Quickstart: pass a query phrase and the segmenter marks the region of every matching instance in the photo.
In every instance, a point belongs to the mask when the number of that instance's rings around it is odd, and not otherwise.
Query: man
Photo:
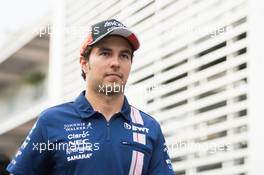
[[[161,129],[155,119],[134,107],[129,105],[123,90],[128,78],[132,64],[133,54],[139,47],[139,42],[136,36],[127,28],[117,20],[111,19],[112,20],[102,21],[92,26],[89,34],[81,50],[80,63],[82,70],[82,75],[86,82],[86,90],[81,93],[74,102],[65,103],[48,109],[41,113],[40,117],[14,159],[8,167],[8,170],[15,175],[46,175],[50,174],[57,175],[73,174],[78,175],[86,175],[90,174],[101,175],[170,175],[174,174]]]

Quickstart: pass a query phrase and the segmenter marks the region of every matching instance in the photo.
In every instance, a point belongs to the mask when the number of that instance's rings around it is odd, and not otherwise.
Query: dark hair
[[[82,56],[83,56],[85,60],[89,61],[89,58],[93,47],[91,46],[89,46],[85,51]],[[86,75],[84,71],[82,69],[81,72],[82,70],[81,76],[82,76],[85,81],[86,79]],[[132,48],[131,63],[133,61],[134,51]]]
[[[85,60],[89,61],[90,54],[92,50],[93,47],[91,46],[89,46],[85,51],[83,55],[81,56],[83,56]],[[82,76],[85,81],[86,79],[86,75],[84,71],[82,70],[81,76]]]

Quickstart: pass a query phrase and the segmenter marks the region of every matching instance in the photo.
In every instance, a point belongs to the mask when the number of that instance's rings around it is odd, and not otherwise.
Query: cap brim
[[[117,27],[119,28],[114,28],[114,29],[109,31],[96,40],[89,45],[92,45],[98,42],[105,37],[111,35],[118,35],[123,37],[127,39],[133,47],[134,51],[138,49],[140,45],[139,41],[135,34],[131,31],[126,28],[122,27]]]
[[[140,47],[138,46],[140,46],[139,41],[135,34],[131,31],[126,28],[116,28],[109,34],[112,35],[119,35],[125,37],[132,45],[135,51],[136,50]]]

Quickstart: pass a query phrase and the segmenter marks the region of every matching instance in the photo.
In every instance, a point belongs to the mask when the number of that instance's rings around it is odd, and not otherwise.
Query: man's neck
[[[122,108],[124,100],[124,94],[107,95],[100,93],[95,93],[92,91],[88,89],[86,89],[86,93],[85,95],[87,99],[92,106],[95,112],[96,111],[97,111],[104,115],[105,118],[108,122],[114,114],[120,112]]]

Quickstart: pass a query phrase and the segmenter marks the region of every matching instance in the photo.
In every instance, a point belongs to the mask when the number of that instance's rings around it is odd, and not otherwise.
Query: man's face
[[[88,86],[97,91],[103,93],[113,90],[116,85],[115,92],[108,93],[111,94],[119,93],[117,86],[119,86],[121,91],[126,83],[130,72],[132,61],[132,50],[127,40],[122,37],[118,36],[108,36],[100,41],[94,45],[92,50],[90,54],[89,60],[84,63],[81,57],[81,62],[84,72],[86,72],[86,79]]]

